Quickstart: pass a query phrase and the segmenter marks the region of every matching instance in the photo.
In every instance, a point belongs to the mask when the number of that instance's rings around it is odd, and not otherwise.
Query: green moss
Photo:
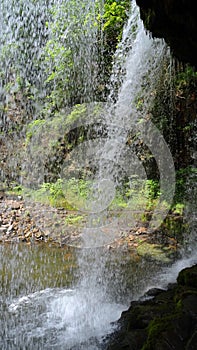
[[[169,253],[168,250],[167,250],[162,247],[162,245],[156,244],[152,244],[145,242],[144,242],[137,247],[137,251],[140,256],[142,256],[153,259],[153,260],[160,261],[167,263],[171,261],[171,260],[168,253]]]
[[[180,214],[180,212],[173,212],[173,214],[168,214],[161,226],[161,229],[168,237],[175,238],[177,241],[182,242],[183,238],[183,232],[186,232],[187,230],[187,224],[183,219],[183,215]],[[182,210],[182,206],[180,206],[181,211]]]
[[[84,220],[84,216],[82,215],[74,214],[70,214],[66,216],[65,222],[69,225],[74,225],[79,224]]]
[[[66,123],[75,122],[73,121],[79,120],[77,119],[85,115],[87,111],[87,106],[84,104],[78,104],[74,106],[71,113],[67,116],[66,121]]]
[[[183,269],[179,274],[177,280],[178,284],[184,286],[188,286],[192,287],[197,288],[197,266],[193,266],[195,267]]]
[[[36,134],[40,128],[44,125],[46,121],[43,119],[37,119],[28,124],[27,129],[26,136],[26,140],[25,142],[26,146],[28,145],[31,139],[35,132]]]
[[[166,317],[156,318],[150,322],[147,328],[147,330],[148,334],[147,339],[141,350],[154,350],[156,345],[159,350],[159,347],[158,347],[162,337],[162,335],[165,331],[170,329],[173,327],[172,322],[175,318],[176,320],[178,316],[178,312],[174,314],[165,316]]]

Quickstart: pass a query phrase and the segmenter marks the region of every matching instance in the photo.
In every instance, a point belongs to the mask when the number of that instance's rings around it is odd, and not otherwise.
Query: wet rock
[[[192,287],[197,288],[197,269],[193,268],[194,269],[189,268],[185,268],[180,272],[178,276],[177,281],[179,285],[186,286],[188,285]]]
[[[7,227],[1,226],[0,229],[0,233],[4,233],[7,232]]]
[[[147,242],[143,242],[137,247],[137,251],[140,256],[144,256],[148,259],[154,260],[157,261],[161,261],[165,263],[171,262],[170,261],[170,259],[169,252],[166,247],[162,247],[164,246],[160,244],[149,243]],[[171,251],[170,252],[171,254]]]
[[[195,5],[194,1],[164,0],[159,1],[155,0],[137,0],[137,3],[140,7],[141,18],[143,19],[146,28],[151,31],[154,37],[160,37],[164,38],[166,42],[170,45],[172,51],[177,58],[181,61],[189,63],[197,68],[197,42],[196,38],[197,32],[197,23],[196,18]]]
[[[13,228],[13,224],[9,225],[9,226],[7,230],[7,234],[9,234],[11,232]]]
[[[152,297],[158,295],[164,291],[163,289],[157,288],[152,288],[146,292],[144,296],[146,297],[147,296],[151,296]]]
[[[43,239],[43,234],[42,233],[38,231],[38,232],[35,233],[35,238],[38,239]]]
[[[177,283],[169,286],[170,288],[166,291],[155,289],[147,293],[155,296],[149,300],[145,300],[133,301],[129,309],[122,313],[120,320],[118,321],[119,329],[111,338],[107,346],[107,350],[119,350],[123,349],[142,350],[179,350],[183,349],[192,350],[196,349],[197,331],[197,264],[192,267],[182,270],[177,279]]]

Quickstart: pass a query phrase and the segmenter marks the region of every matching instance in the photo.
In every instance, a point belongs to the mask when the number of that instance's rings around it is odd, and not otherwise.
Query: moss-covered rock
[[[197,288],[197,265],[196,267],[190,268],[186,268],[182,270],[179,274],[178,278],[177,279],[178,284],[182,286],[189,286],[193,288]]]
[[[166,350],[170,349],[181,350],[183,349],[192,350],[196,349],[197,331],[197,264],[192,267],[187,268],[180,272],[177,279],[177,283],[169,287],[167,291],[154,289],[152,293],[147,293],[146,297],[154,294],[154,298],[132,302],[130,307],[127,311],[123,312],[121,318],[118,323],[120,327],[116,334],[111,339],[107,348],[109,350],[119,350],[123,349],[142,350]]]
[[[160,261],[166,263],[170,262],[170,258],[169,253],[170,255],[170,251],[168,248],[161,246],[163,245],[158,244],[143,242],[137,247],[137,251],[140,256],[143,256],[152,260]]]

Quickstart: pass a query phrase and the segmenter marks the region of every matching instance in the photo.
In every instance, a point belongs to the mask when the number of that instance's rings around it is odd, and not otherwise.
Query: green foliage
[[[56,182],[52,183],[45,183],[41,184],[39,188],[36,190],[23,187],[21,193],[24,197],[31,199],[33,201],[38,202],[55,207],[59,207],[64,208],[68,210],[72,210],[74,209],[70,203],[66,199],[63,191],[62,184],[63,183],[61,179],[58,179]]]
[[[189,167],[179,169],[176,173],[176,190],[174,200],[175,203],[182,203],[186,195],[187,182],[190,176],[195,175],[197,172],[196,168],[195,168],[192,166],[187,166]]]
[[[32,0],[27,3],[23,0],[18,3],[11,0],[10,5],[3,1],[2,10],[4,20],[2,28],[9,28],[9,33],[2,31],[1,35],[0,72],[0,77],[4,85],[2,91],[8,92],[12,97],[18,92],[21,105],[25,103],[26,107],[26,115],[30,118],[39,109],[38,119],[42,119],[47,115],[53,115],[62,108],[79,103],[88,102],[102,98],[102,94],[106,84],[108,75],[101,72],[108,72],[112,61],[117,42],[121,37],[123,25],[127,17],[127,11],[130,6],[130,1],[114,1],[106,0],[103,8],[103,0],[91,1],[87,0],[79,1],[75,0],[63,1],[57,4],[52,0],[46,2],[42,0],[36,1]],[[10,106],[1,105],[0,110],[6,114]],[[105,61],[106,53],[108,59]]]
[[[184,89],[190,87],[188,86],[192,84],[192,80],[194,84],[197,84],[197,71],[193,70],[195,69],[189,65],[185,65],[187,66],[181,70],[181,71],[176,74],[175,81],[176,88],[179,93]]]
[[[72,178],[68,180],[63,180],[59,178],[56,182],[51,183],[47,182],[42,183],[37,190],[29,189],[22,187],[20,193],[27,197],[31,198],[32,200],[47,204],[56,207],[62,207],[69,210],[74,210],[84,206],[84,202],[88,197],[90,193],[90,189],[91,185],[90,181],[86,181],[82,179],[78,179]]]
[[[41,84],[45,74],[43,67],[42,50],[45,45],[47,36],[47,29],[45,26],[45,20],[49,19],[50,15],[49,8],[52,0],[47,2],[47,4],[42,0],[37,1],[31,0],[27,2],[22,0],[18,2],[11,0],[8,2],[3,0],[1,8],[2,14],[1,32],[0,75],[3,79],[4,88],[12,94],[19,91],[22,92],[22,99],[26,96],[32,100],[38,97],[39,84]],[[29,112],[27,106],[26,107],[26,113]]]
[[[128,16],[128,11],[130,7],[130,1],[120,1],[106,0],[104,4],[104,13],[102,17],[104,22],[103,26],[103,30],[107,32],[109,36],[110,37],[118,41],[121,39],[123,26]]]
[[[84,216],[76,214],[70,214],[66,216],[65,222],[69,225],[75,225],[80,223],[84,218]]]
[[[70,178],[66,184],[71,194],[72,192],[74,196],[75,195],[85,199],[87,199],[89,192],[90,181],[86,181],[82,179]]]
[[[73,0],[64,2],[60,5],[54,5],[52,9],[52,21],[48,24],[49,28],[49,40],[47,41],[44,53],[47,77],[46,82],[46,86],[49,92],[47,97],[48,101],[48,108],[58,109],[67,105],[71,105],[85,101],[92,100],[96,83],[97,51],[96,47],[97,33],[97,26],[95,25],[97,8],[94,3],[90,4],[88,0],[82,1]]]
[[[145,210],[150,210],[154,209],[155,205],[157,204],[158,198],[160,194],[159,187],[159,182],[154,180],[143,180],[133,179],[131,183],[125,183],[122,189],[117,189],[115,197],[110,205],[110,209],[113,210],[123,209],[123,208],[133,211],[140,210],[144,211]]]
[[[14,195],[12,194],[19,196],[23,194],[23,187],[19,184],[15,182],[10,184],[10,188],[6,193],[9,195]]]
[[[182,203],[177,203],[172,207],[172,211],[174,214],[183,215],[183,213],[185,205]]]
[[[34,133],[38,132],[38,128],[39,129],[45,124],[45,120],[41,119],[37,119],[28,124],[26,134],[26,144],[27,146],[30,141]]]
[[[60,198],[64,197],[64,195],[62,189],[62,181],[63,180],[59,179],[54,183],[43,183],[43,186],[42,184],[41,189],[48,191],[49,191],[49,193],[50,197],[54,200],[56,200]]]
[[[159,183],[160,182],[150,179],[148,180],[146,180],[145,187],[145,196],[150,199],[153,200],[159,196],[160,195],[159,188],[160,190]]]
[[[114,199],[113,199],[110,205],[110,210],[114,210],[126,208],[128,207],[128,203],[126,199],[125,199],[123,194],[119,191],[118,190]]]

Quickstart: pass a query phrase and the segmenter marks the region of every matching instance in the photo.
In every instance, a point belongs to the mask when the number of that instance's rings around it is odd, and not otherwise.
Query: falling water
[[[107,137],[102,136],[96,140],[89,140],[80,145],[70,154],[70,158],[76,163],[81,164],[80,153],[85,154],[86,158],[82,162],[82,167],[86,163],[95,165],[93,180],[93,189],[90,198],[83,205],[89,215],[89,224],[83,232],[83,238],[86,245],[95,246],[109,243],[121,235],[123,229],[134,227],[139,217],[136,217],[137,195],[142,189],[147,178],[147,172],[137,150],[140,143],[148,147],[150,151],[150,157],[154,157],[160,174],[160,186],[161,194],[158,200],[149,227],[151,231],[158,228],[168,212],[164,203],[172,203],[175,189],[175,170],[171,153],[164,139],[159,131],[151,122],[150,113],[152,105],[156,92],[158,82],[162,74],[163,64],[170,63],[170,52],[163,40],[154,40],[145,32],[142,22],[139,17],[138,7],[132,2],[132,12],[127,25],[123,33],[123,38],[116,54],[111,82],[111,92],[105,106],[101,119],[102,125],[104,125],[107,132]],[[132,194],[128,200],[127,207],[118,212],[118,216],[111,217],[108,211],[117,193],[124,185],[125,181],[130,182],[127,191],[131,190]],[[131,143],[134,147],[128,145],[132,134]],[[96,197],[91,197],[94,192],[98,193]],[[117,84],[121,84],[117,92]],[[137,208],[141,211],[145,209],[143,208]],[[95,226],[91,222],[96,222]]]
[[[3,0],[0,5],[0,23],[1,29],[0,52],[0,117],[1,143],[8,160],[3,159],[1,173],[1,182],[9,185],[13,181],[22,182],[22,175],[20,171],[21,166],[23,171],[26,155],[17,154],[15,148],[16,143],[23,148],[21,141],[25,137],[26,127],[32,120],[44,118],[42,114],[53,117],[56,109],[62,109],[65,117],[67,106],[94,100],[98,74],[98,55],[96,43],[98,36],[98,30],[94,24],[96,15],[94,2],[83,1],[83,5],[79,6],[77,1],[70,2],[62,0],[56,1],[51,0],[29,1],[9,1]],[[44,151],[37,161],[37,167],[44,178],[41,168],[43,163]],[[63,135],[56,135],[57,139]],[[63,75],[61,69],[64,65]],[[3,136],[6,132],[6,140]]]
[[[150,223],[151,233],[160,224],[167,214],[163,201],[171,202],[174,192],[174,168],[171,155],[162,136],[150,121],[150,112],[163,62],[170,53],[163,40],[154,40],[144,30],[137,7],[133,1],[131,15],[123,33],[123,37],[116,54],[110,85],[111,92],[99,119],[107,136],[89,140],[75,147],[74,151],[70,153],[70,158],[82,168],[87,163],[96,163],[94,177],[89,176],[97,195],[83,202],[78,209],[87,214],[88,219],[81,231],[83,247],[77,251],[77,281],[70,285],[40,289],[32,292],[28,289],[26,295],[12,296],[4,306],[6,327],[0,344],[2,349],[26,348],[30,350],[37,349],[94,350],[104,348],[103,338],[114,330],[115,326],[113,322],[119,318],[121,313],[128,305],[129,300],[140,295],[151,281],[152,264],[147,271],[145,262],[139,263],[139,267],[131,266],[126,277],[122,271],[128,263],[123,250],[119,258],[111,256],[109,244],[121,236],[122,232],[136,225],[136,217],[132,216],[133,204],[129,201],[127,209],[112,217],[109,207],[125,179],[130,183],[129,189],[138,192],[147,178],[146,170],[135,149],[128,147],[131,132],[148,147],[155,158],[160,174],[160,186],[162,190]],[[5,56],[3,62],[6,68],[5,80],[8,85],[13,67],[16,68],[25,90],[29,88],[34,96],[34,103],[29,105],[28,113],[36,116],[51,102],[47,98],[49,92],[57,105],[61,105],[62,110],[67,114],[67,102],[73,104],[93,101],[95,97],[94,87],[96,83],[98,62],[94,42],[98,33],[90,20],[82,36],[76,40],[76,31],[78,23],[72,22],[73,14],[82,16],[75,6],[65,13],[67,1],[59,1],[55,13],[53,9],[54,1],[26,2],[21,1],[19,9],[17,1],[1,2],[1,20],[3,31],[1,47],[2,53],[6,38],[10,44],[10,56],[7,62]],[[64,45],[72,46],[74,68],[65,72],[64,80],[69,81],[63,99],[53,95],[59,77],[58,66],[59,62],[53,62],[53,57],[49,56],[43,63],[43,47],[48,41],[48,54],[50,50],[50,38],[57,39],[58,24],[65,15],[68,21],[67,29],[59,28],[63,43],[57,43],[57,50],[64,50]],[[43,159],[47,159],[50,148],[48,147],[49,137],[55,141],[65,133],[70,126],[61,124],[56,130],[40,128],[42,137],[47,145],[44,150],[39,148],[34,153],[33,164],[38,167],[30,173],[26,183],[33,186],[38,185],[44,181]],[[54,63],[57,69],[56,78],[46,81],[46,70],[52,74]],[[77,126],[92,124],[96,120],[91,116],[89,120],[76,122]],[[84,1],[83,13],[87,13],[94,2]],[[0,92],[5,98],[3,103],[8,103],[4,84],[0,88]],[[63,180],[67,169],[67,161],[62,166],[61,176]],[[3,114],[2,129],[9,123]],[[74,94],[69,97],[69,92],[72,85]],[[126,286],[130,277],[133,285]],[[155,268],[155,274],[160,268],[159,263]],[[80,66],[84,68],[77,77]],[[22,40],[21,27],[25,30]],[[28,44],[33,48],[33,56]],[[32,33],[32,42],[28,41]],[[146,272],[140,276],[140,270]],[[54,112],[51,105],[50,114]],[[35,145],[30,143],[33,151]],[[41,142],[39,136],[36,142]],[[17,90],[18,86],[11,87]],[[53,220],[56,218],[50,213]],[[47,26],[42,25],[47,22]]]

